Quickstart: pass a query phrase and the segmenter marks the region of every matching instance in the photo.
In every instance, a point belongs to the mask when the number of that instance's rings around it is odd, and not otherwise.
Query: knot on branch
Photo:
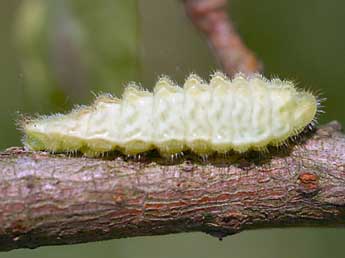
[[[316,174],[308,172],[304,172],[299,175],[297,182],[299,185],[299,191],[307,195],[312,195],[316,194],[319,190],[320,189],[319,184],[319,178]]]

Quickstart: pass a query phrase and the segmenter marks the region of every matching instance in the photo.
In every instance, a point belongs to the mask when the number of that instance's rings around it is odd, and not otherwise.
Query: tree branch
[[[116,238],[196,231],[202,231],[220,238],[247,229],[282,226],[343,225],[345,217],[345,135],[340,132],[340,124],[333,122],[304,137],[303,142],[293,145],[282,154],[282,150],[258,158],[257,152],[244,156],[234,155],[222,158],[218,156],[203,162],[192,156],[169,163],[152,153],[138,161],[118,156],[99,159],[61,155],[52,155],[42,152],[28,152],[20,148],[12,148],[0,154],[0,250],[8,250],[27,247],[32,248],[47,245],[69,244]]]
[[[227,13],[227,7],[226,9],[227,0],[184,0],[186,11],[196,28],[204,34],[208,40],[211,47],[213,48],[215,55],[221,64],[225,73],[227,73],[230,77],[239,72],[249,74],[263,71],[262,70],[262,65],[255,56],[245,45],[236,31]]]

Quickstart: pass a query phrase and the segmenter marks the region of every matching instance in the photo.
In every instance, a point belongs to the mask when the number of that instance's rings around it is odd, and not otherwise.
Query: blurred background
[[[185,15],[181,0],[99,0],[0,0],[0,151],[10,146],[20,145],[21,134],[16,128],[15,121],[19,114],[26,114],[64,112],[76,104],[88,104],[94,97],[94,93],[109,92],[120,95],[125,84],[131,81],[140,82],[143,87],[152,88],[159,75],[166,74],[181,84],[189,72],[195,72],[206,79],[218,66],[210,52],[207,43],[192,26]],[[267,0],[263,1],[249,0],[231,0],[229,10],[236,26],[246,43],[264,63],[266,76],[276,76],[296,81],[301,86],[321,93],[327,100],[324,104],[326,113],[320,119],[320,124],[336,119],[345,125],[345,29],[345,0]],[[168,257],[237,257],[266,257],[344,257],[344,249],[345,229],[331,229],[299,228],[295,229],[276,229],[248,231],[219,240],[201,233],[180,234],[115,240],[69,246],[44,247],[33,250],[17,250],[6,253],[0,253],[0,257],[84,257],[140,257],[145,258]]]

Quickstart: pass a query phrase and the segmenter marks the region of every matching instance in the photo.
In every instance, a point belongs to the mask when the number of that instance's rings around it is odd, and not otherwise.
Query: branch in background
[[[237,32],[236,32],[232,23],[227,14],[226,4],[227,0],[184,0],[186,11],[194,25],[206,36],[208,40],[223,68],[224,72],[228,74],[230,77],[239,72],[249,74],[262,71],[262,66],[253,53],[245,46]]]
[[[27,152],[17,147],[0,154],[0,250],[9,250],[18,248],[77,243],[115,238],[197,231],[202,231],[220,238],[247,229],[282,226],[323,226],[344,225],[345,217],[345,135],[341,133],[339,123],[333,122],[320,129],[302,143],[292,146],[288,152],[260,158],[256,160],[252,157],[234,156],[222,158],[210,158],[206,163],[188,158],[169,164],[163,159],[150,157],[140,161],[126,160],[122,157],[111,159],[94,159],[61,155],[52,155],[42,152]]]

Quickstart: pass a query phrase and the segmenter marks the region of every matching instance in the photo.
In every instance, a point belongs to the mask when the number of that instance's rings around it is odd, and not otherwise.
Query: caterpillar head
[[[303,129],[304,127],[313,122],[314,119],[317,112],[318,102],[315,96],[312,94],[308,92],[304,91],[300,91],[296,93],[296,97],[295,100],[297,105],[295,106],[293,114],[294,115],[295,127],[299,130]]]

